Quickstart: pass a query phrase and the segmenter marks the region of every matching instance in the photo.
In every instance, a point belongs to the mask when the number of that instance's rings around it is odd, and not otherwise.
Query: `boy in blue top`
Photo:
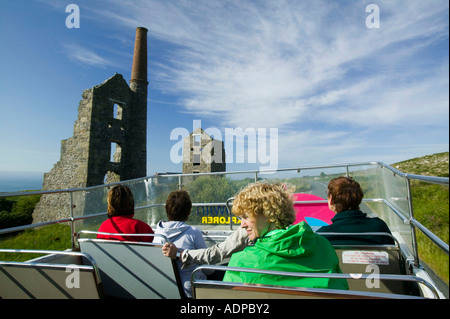
[[[160,221],[157,225],[155,232],[157,234],[161,234],[167,237],[169,241],[181,249],[201,249],[207,247],[200,230],[190,226],[185,223],[191,213],[192,203],[189,194],[185,191],[175,191],[169,194],[165,207],[167,216],[169,221]],[[192,272],[199,266],[196,264],[192,264],[188,267],[181,269],[182,262],[177,260],[177,264],[179,271],[181,280],[186,297],[192,298],[191,283],[190,279]],[[197,272],[197,279],[206,279],[206,276],[201,272]],[[158,237],[155,237],[153,243],[162,243],[162,239]]]

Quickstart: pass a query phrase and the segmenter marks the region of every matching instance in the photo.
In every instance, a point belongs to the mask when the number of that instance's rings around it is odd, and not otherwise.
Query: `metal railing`
[[[90,191],[107,187],[113,187],[114,185],[141,182],[156,178],[178,178],[178,188],[182,188],[182,178],[187,177],[212,176],[220,176],[242,174],[252,174],[256,183],[261,175],[280,172],[296,172],[298,173],[310,170],[344,168],[347,176],[350,176],[350,171],[351,167],[366,166],[380,167],[392,172],[393,176],[400,176],[406,180],[407,190],[407,198],[409,206],[409,217],[405,216],[399,209],[388,200],[384,198],[379,198],[365,199],[366,202],[382,202],[400,218],[404,224],[409,224],[412,230],[415,264],[419,264],[415,234],[415,229],[419,230],[449,256],[449,245],[442,240],[414,218],[412,200],[410,186],[410,181],[413,180],[449,186],[449,178],[441,177],[427,176],[404,173],[392,167],[381,162],[366,162],[364,163],[356,163],[313,166],[292,168],[265,170],[257,170],[192,174],[155,175],[131,180],[118,182],[106,185],[101,185],[83,188],[25,192],[0,193],[0,198],[8,197],[35,195],[61,194],[66,193],[70,198],[70,217],[57,220],[48,221],[29,225],[0,229],[0,235],[53,224],[70,222],[71,227],[71,231],[74,235],[74,222],[95,217],[106,215],[106,212],[99,213],[86,216],[73,217],[73,194],[82,191]],[[193,203],[193,206],[205,206],[209,205],[220,206],[227,206],[227,203]],[[161,203],[154,204],[136,207],[135,210],[156,207],[161,207],[166,204]],[[75,239],[72,235],[72,248],[75,244]],[[298,201],[294,203],[300,204],[309,202]],[[230,219],[230,229],[232,229],[231,218]]]
[[[280,271],[261,269],[247,268],[211,265],[201,265],[194,270],[191,276],[191,282],[195,284],[197,282],[208,283],[208,280],[197,280],[195,274],[198,272],[203,270],[228,271],[237,272],[254,273],[260,275],[269,275],[304,278],[326,278],[335,279],[358,280],[365,280],[373,278],[373,274],[358,274],[338,273],[298,272]],[[414,282],[422,285],[429,289],[435,299],[440,299],[440,297],[434,286],[430,283],[422,278],[416,276],[408,275],[382,274],[377,274],[377,280],[387,280],[405,282]],[[236,286],[245,285],[245,287],[251,287],[251,284],[234,283],[222,281],[216,281],[215,284],[220,286],[223,285],[225,286],[231,284]],[[362,297],[369,294],[368,292],[360,292]],[[295,287],[290,286],[285,288],[295,290]],[[402,299],[408,296],[402,295]],[[334,291],[331,288],[329,292]],[[260,287],[260,284],[255,287]]]

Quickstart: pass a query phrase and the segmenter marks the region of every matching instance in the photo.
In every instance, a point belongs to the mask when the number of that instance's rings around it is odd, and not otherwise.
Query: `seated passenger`
[[[241,218],[241,227],[247,231],[250,240],[255,241],[254,246],[248,246],[243,251],[233,254],[228,266],[292,272],[341,273],[339,266],[339,261],[334,249],[326,239],[319,235],[315,234],[305,222],[301,222],[295,225],[291,225],[295,219],[292,199],[284,187],[278,184],[257,184],[248,185],[239,193],[233,203],[232,213]],[[314,278],[305,278],[274,275],[262,275],[254,273],[227,271],[223,281],[301,287],[329,288],[340,289],[349,289],[346,279]]]
[[[157,225],[155,232],[157,234],[161,234],[167,237],[170,242],[182,249],[202,249],[207,247],[200,230],[190,226],[185,223],[191,212],[192,203],[189,194],[185,191],[175,191],[170,193],[167,199],[165,209],[169,221],[160,221]],[[180,277],[186,297],[192,298],[191,283],[191,274],[198,266],[198,264],[192,264],[188,267],[181,268],[182,264],[181,261],[177,261],[177,265],[180,272]],[[201,272],[197,272],[197,279],[206,279],[206,276]],[[154,242],[161,243],[164,241],[159,237],[156,237]]]
[[[192,249],[194,250],[186,249],[181,251],[172,243],[165,243],[162,248],[163,254],[168,257],[182,261],[182,269],[186,268],[193,264],[218,264],[231,257],[233,253],[243,250],[246,247],[253,244],[249,238],[247,233],[244,228],[239,227],[238,229],[225,239],[225,241],[218,243],[210,247],[202,249]]]
[[[122,185],[118,185],[109,191],[107,201],[107,211],[108,219],[102,223],[98,230],[99,232],[112,233],[135,234],[152,234],[154,233],[151,227],[147,224],[139,220],[133,218],[134,214],[134,200],[132,192],[127,186]],[[96,238],[105,239],[126,241],[153,242],[153,236],[128,236],[106,235],[98,234]]]
[[[359,206],[363,198],[363,193],[359,183],[351,178],[341,176],[330,181],[328,185],[328,204],[330,209],[337,214],[332,219],[332,224],[318,229],[317,232],[359,233],[366,232],[382,232],[392,234],[384,221],[379,218],[370,218],[360,210]],[[394,244],[393,239],[387,236],[377,235],[353,236],[339,236],[323,235],[333,244],[368,245],[385,244]]]

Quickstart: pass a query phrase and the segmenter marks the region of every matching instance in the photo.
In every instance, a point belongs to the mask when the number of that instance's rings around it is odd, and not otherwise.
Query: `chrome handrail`
[[[191,278],[191,282],[194,283],[197,281],[195,275],[198,271],[207,270],[231,271],[261,274],[268,275],[273,275],[293,277],[314,278],[350,279],[361,280],[369,279],[373,278],[373,274],[326,273],[306,272],[294,272],[247,268],[223,266],[201,265],[193,271]],[[381,274],[377,274],[377,278],[380,280],[405,281],[412,282],[416,282],[424,285],[430,290],[436,299],[440,299],[439,295],[432,284],[422,278],[416,276],[410,275]]]
[[[6,249],[0,248],[0,252],[3,253],[31,253],[40,254],[55,255],[59,255],[76,256],[85,257],[91,264],[94,268],[97,268],[97,264],[93,257],[87,253],[83,252],[71,251],[68,250],[64,251],[46,250],[26,249]],[[35,264],[32,262],[26,262],[24,263],[31,264]]]
[[[315,170],[319,169],[340,168],[346,168],[347,174],[348,175],[350,167],[361,166],[379,166],[389,170],[394,174],[402,177],[408,180],[415,180],[449,186],[449,178],[420,175],[404,173],[382,162],[360,162],[358,163],[353,163],[335,164],[315,166],[262,170],[251,170],[243,171],[184,174],[155,175],[107,184],[81,188],[75,188],[59,190],[7,193],[0,193],[0,197],[8,197],[32,195],[39,195],[63,193],[71,193],[82,191],[89,191],[106,187],[111,187],[118,184],[123,184],[150,180],[148,179],[178,177],[181,181],[181,177],[194,176],[211,176],[239,174],[255,174],[255,179],[260,174],[267,174],[277,172]],[[389,202],[385,199],[375,199],[372,201],[383,201],[396,215],[402,219],[405,224],[410,224],[420,230],[440,248],[449,254],[449,246],[416,220],[412,215],[412,205],[410,196],[409,195],[411,217],[406,217]],[[72,222],[101,215],[105,213],[99,213],[88,216],[74,217],[53,221],[4,229],[0,230],[0,234],[3,234],[46,225],[65,222]],[[165,204],[154,204],[146,206],[138,207],[136,209],[159,206],[163,206]],[[204,203],[203,206],[210,205],[226,205],[226,203]],[[195,206],[201,206],[199,202]],[[417,252],[415,254],[417,259]]]
[[[44,222],[33,224],[19,226],[2,229],[0,229],[0,235],[24,230],[32,228],[40,227],[45,226],[67,222],[69,222],[73,221],[73,218],[64,218],[66,219],[62,219]]]
[[[197,176],[233,175],[231,174],[266,174],[279,172],[294,171],[301,172],[299,171],[334,168],[361,166],[381,166],[391,171],[395,174],[410,180],[417,180],[449,186],[449,178],[404,173],[382,162],[373,161],[375,162],[348,163],[301,167],[260,170],[235,171],[229,172],[216,172],[206,173],[184,174],[180,173],[178,174],[160,175],[156,174],[134,179],[107,184],[92,186],[81,188],[72,188],[57,190],[51,190],[41,191],[0,193],[0,197],[11,197],[31,195],[38,195],[62,193],[68,193],[82,191],[87,191],[107,187],[111,187],[118,184],[138,182],[156,178],[164,178]]]
[[[412,224],[416,227],[425,235],[432,241],[442,250],[448,255],[449,255],[449,245],[442,240],[437,236],[429,230],[414,218],[410,219],[411,224]]]
[[[320,232],[319,228],[316,233],[317,234],[323,236],[348,236],[352,237],[365,236],[383,236],[391,238],[394,242],[396,247],[400,247],[399,242],[397,238],[391,234],[386,232],[347,232],[349,233],[341,232]],[[369,246],[373,247],[373,244]]]
[[[80,238],[80,234],[92,234],[99,235],[112,236],[131,237],[135,236],[150,237],[161,237],[166,243],[170,242],[168,238],[164,235],[162,234],[152,233],[154,234],[146,233],[114,233],[104,232],[85,230],[81,230],[76,234],[77,242]]]

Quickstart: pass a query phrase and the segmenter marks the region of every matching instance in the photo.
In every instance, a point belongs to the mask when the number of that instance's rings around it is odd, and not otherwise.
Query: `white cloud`
[[[173,120],[169,112],[190,113],[210,126],[238,128],[279,128],[280,165],[339,162],[364,159],[392,158],[416,152],[448,149],[449,76],[448,71],[448,0],[411,0],[343,1],[321,0],[307,1],[285,0],[135,0],[131,1],[113,0],[79,1],[81,13],[81,29],[65,34],[66,5],[48,0],[36,0],[38,4],[45,5],[44,12],[55,23],[43,24],[36,27],[61,25],[57,32],[42,27],[42,37],[64,37],[63,52],[77,66],[90,66],[83,70],[83,81],[100,77],[105,73],[130,69],[134,27],[143,26],[149,28],[149,75],[151,100],[171,105],[170,112],[163,107],[152,109],[153,114],[161,115],[161,126],[179,126],[187,117],[175,115]],[[379,29],[367,29],[365,7],[374,2],[380,7],[381,24]],[[167,145],[171,146],[168,136],[158,136],[158,142],[167,138]],[[43,47],[46,59],[53,52]],[[21,24],[32,21],[17,19]],[[38,51],[32,57],[40,56]],[[149,131],[150,136],[158,135]]]
[[[280,128],[280,158],[303,156],[307,154],[316,159],[332,154],[350,157],[350,153],[372,148],[377,137],[383,140],[390,130],[409,130],[412,126],[417,131],[434,126],[448,129],[448,46],[442,44],[448,41],[448,2],[443,0],[427,1],[376,1],[381,13],[379,29],[369,29],[365,27],[366,7],[370,2],[300,1],[194,1],[184,0],[176,1],[140,0],[124,5],[118,1],[111,1],[111,10],[103,9],[103,15],[129,27],[146,26],[149,30],[149,40],[156,38],[174,45],[166,58],[168,63],[162,67],[155,63],[156,70],[149,74],[165,93],[179,96],[178,102],[186,112],[211,119],[220,127]],[[436,143],[430,134],[429,143],[447,145],[449,141]]]
[[[102,57],[96,53],[91,50],[76,44],[64,44],[63,46],[69,58],[75,61],[84,65],[94,66],[99,67],[105,67],[115,65],[110,61]]]
[[[226,125],[247,126],[280,126],[301,120],[302,112],[295,108],[306,100],[316,100],[318,106],[333,105],[332,99],[349,92],[360,84],[347,75],[350,68],[365,68],[364,64],[373,63],[387,68],[384,78],[375,73],[375,80],[368,74],[363,75],[363,82],[383,81],[374,84],[380,92],[384,90],[382,83],[388,83],[390,91],[394,91],[392,84],[386,81],[387,73],[397,71],[387,56],[393,55],[395,60],[423,47],[423,42],[415,40],[445,35],[446,20],[435,20],[442,14],[445,3],[440,1],[429,4],[407,2],[395,5],[388,2],[379,4],[383,15],[382,26],[379,30],[365,29],[365,5],[341,7],[337,5],[318,3],[294,7],[293,2],[235,3],[186,1],[170,2],[151,1],[147,2],[135,2],[135,20],[127,17],[125,23],[129,24],[138,22],[149,26],[151,35],[181,46],[173,52],[171,59],[174,66],[171,72],[172,92],[183,93],[187,96],[184,101],[187,110],[200,115],[222,114]],[[406,41],[417,41],[408,45],[402,45]],[[394,78],[403,79],[397,73]]]

